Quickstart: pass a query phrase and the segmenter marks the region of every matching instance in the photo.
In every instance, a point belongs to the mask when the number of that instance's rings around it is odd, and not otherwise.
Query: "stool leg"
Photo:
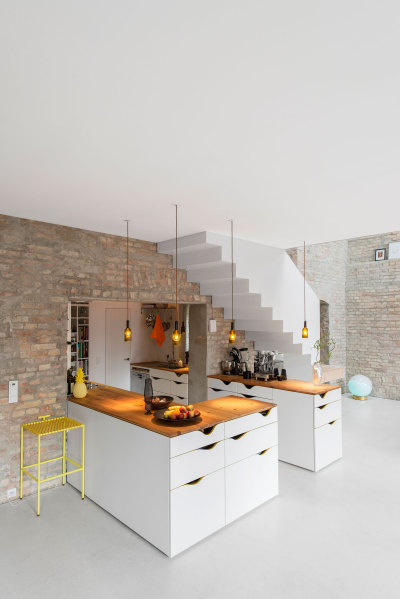
[[[38,435],[38,456],[37,483],[37,516],[40,516],[40,482],[41,476],[40,472],[41,460],[41,435]]]
[[[22,499],[23,495],[23,425],[21,426],[20,447],[20,499]]]
[[[64,430],[63,432],[63,454],[62,465],[63,471],[62,469],[63,475],[62,480],[62,484],[65,485],[66,480],[65,471],[66,473],[65,454],[65,446],[66,434]]]
[[[82,501],[84,498],[84,476],[85,462],[84,464],[85,456],[85,425],[83,425],[82,428],[82,457],[81,455],[82,463]]]

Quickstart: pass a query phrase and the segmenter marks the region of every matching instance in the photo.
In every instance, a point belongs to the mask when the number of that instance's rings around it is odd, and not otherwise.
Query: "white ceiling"
[[[52,0],[0,0],[0,212],[7,214],[124,235],[124,218],[131,218],[131,236],[156,241],[174,236],[174,201],[180,205],[180,235],[206,230],[229,233],[228,218],[234,218],[236,235],[282,247],[333,240],[400,229],[400,68],[400,8],[397,1],[377,0],[76,0],[56,2]]]

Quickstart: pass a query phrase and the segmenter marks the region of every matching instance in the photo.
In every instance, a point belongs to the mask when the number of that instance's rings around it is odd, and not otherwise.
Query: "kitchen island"
[[[284,381],[264,381],[257,379],[246,379],[236,375],[223,374],[208,376],[208,398],[213,401],[227,394],[252,400],[273,401],[279,408],[279,460],[317,472],[342,457],[342,424],[341,391],[339,385],[315,385],[310,382],[291,379]]]
[[[196,403],[202,417],[196,422],[186,421],[181,425],[158,420],[152,415],[145,415],[144,396],[110,387],[102,386],[89,391],[84,399],[68,398],[68,415],[86,425],[85,472],[85,488],[87,496],[170,557],[188,548],[278,494],[277,438],[277,408],[273,403],[227,396],[216,400]],[[71,457],[80,455],[80,444],[76,436],[71,435],[67,442]],[[80,480],[72,473],[68,478],[69,483],[80,490]]]

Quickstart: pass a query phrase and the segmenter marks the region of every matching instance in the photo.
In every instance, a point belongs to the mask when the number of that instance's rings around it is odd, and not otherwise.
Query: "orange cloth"
[[[161,347],[165,339],[165,335],[161,319],[159,315],[160,314],[157,314],[155,324],[153,330],[151,334],[151,338],[155,339],[157,344],[157,345]]]

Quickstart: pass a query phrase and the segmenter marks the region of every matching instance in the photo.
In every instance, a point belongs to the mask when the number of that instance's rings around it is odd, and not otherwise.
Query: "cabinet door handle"
[[[214,442],[216,443],[213,443],[209,445],[199,448],[201,450],[210,450],[214,448],[218,443],[219,442]]]
[[[190,485],[195,485],[199,483],[204,477],[204,476],[201,477],[196,479],[185,484]]]
[[[211,434],[214,430],[216,425],[214,425],[214,426],[206,428],[201,431],[203,434],[207,435]]]
[[[235,440],[235,441],[241,438],[246,434],[248,433],[246,432],[239,434],[235,436],[231,437],[231,439]]]
[[[268,448],[258,453],[258,455],[262,456],[263,455],[271,449],[272,448]]]
[[[318,409],[323,410],[321,409],[327,408],[325,407],[329,404],[325,404],[321,406],[318,406]]]
[[[272,408],[270,408],[264,411],[260,412],[260,414],[264,417],[268,416]]]

